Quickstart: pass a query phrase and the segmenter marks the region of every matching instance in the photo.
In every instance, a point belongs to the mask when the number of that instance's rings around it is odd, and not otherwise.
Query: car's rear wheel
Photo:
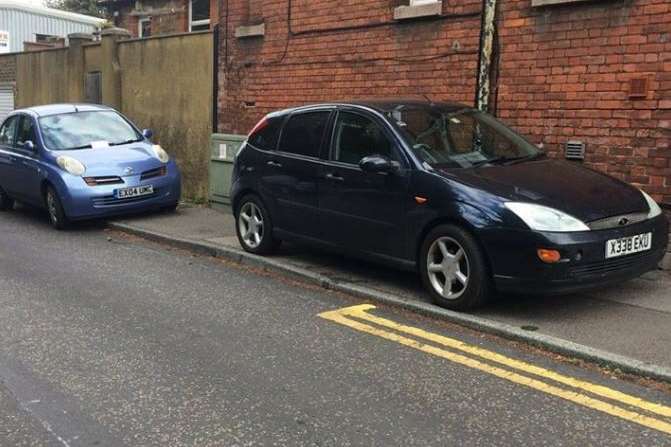
[[[271,216],[259,198],[254,195],[247,195],[240,200],[236,213],[236,231],[238,239],[241,245],[246,251],[257,254],[269,254],[279,247],[280,241],[273,238],[272,233],[273,229]]]
[[[64,211],[60,198],[55,190],[52,186],[47,186],[45,194],[45,203],[51,224],[56,230],[63,230],[69,227],[70,223]]]
[[[9,210],[13,209],[14,204],[14,200],[10,197],[7,194],[0,186],[0,211]]]
[[[477,242],[470,233],[455,225],[439,225],[430,231],[423,242],[420,252],[420,272],[424,285],[430,293],[435,303],[443,307],[455,310],[467,310],[481,305],[486,302],[491,292],[491,279],[484,256]]]

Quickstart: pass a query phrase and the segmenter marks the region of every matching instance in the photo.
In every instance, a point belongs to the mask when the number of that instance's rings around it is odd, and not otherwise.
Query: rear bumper
[[[178,169],[174,162],[169,162],[167,175],[143,180],[138,176],[124,177],[124,184],[89,187],[81,178],[73,178],[68,182],[66,190],[61,194],[64,210],[70,220],[82,220],[136,213],[158,209],[176,204],[180,200],[181,190],[181,177]],[[153,195],[124,199],[116,199],[115,190],[121,188],[151,185],[155,188]]]
[[[532,294],[563,294],[592,289],[629,280],[656,269],[665,254],[668,243],[669,229],[667,219],[663,216],[626,227],[613,229],[575,233],[549,233],[526,231],[508,231],[503,234],[496,230],[485,235],[485,242],[493,271],[495,285],[499,291]],[[652,232],[652,248],[648,251],[610,259],[605,258],[605,247],[608,240],[641,234]],[[545,264],[538,259],[536,252],[539,248],[557,249],[562,255],[562,262],[555,264]]]

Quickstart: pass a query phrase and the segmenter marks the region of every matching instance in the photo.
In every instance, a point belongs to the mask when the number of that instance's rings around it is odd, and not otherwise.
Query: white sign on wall
[[[10,51],[10,47],[9,32],[0,30],[0,54],[5,53],[9,53]]]

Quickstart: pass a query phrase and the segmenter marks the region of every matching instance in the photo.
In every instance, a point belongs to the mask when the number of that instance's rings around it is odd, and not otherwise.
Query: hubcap
[[[55,223],[58,221],[55,197],[51,191],[50,190],[47,194],[47,206],[48,210],[51,220]]]
[[[427,269],[430,282],[435,291],[446,299],[453,300],[458,298],[466,291],[468,284],[470,271],[468,258],[462,246],[455,240],[449,237],[441,237],[432,243],[429,249],[427,259]]]
[[[246,202],[241,208],[239,216],[239,230],[243,240],[248,247],[253,248],[257,248],[261,243],[264,233],[264,224],[261,212],[258,206],[251,202]]]

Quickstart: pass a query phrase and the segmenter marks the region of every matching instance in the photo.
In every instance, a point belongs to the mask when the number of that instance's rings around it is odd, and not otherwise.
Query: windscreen
[[[410,107],[400,106],[387,114],[401,130],[418,158],[432,167],[448,167],[467,168],[487,164],[505,163],[520,160],[534,158],[542,154],[538,148],[488,114],[473,109],[449,110],[427,105],[427,107]]]
[[[52,115],[39,118],[39,124],[47,149],[59,151],[82,149],[95,147],[96,145],[111,146],[140,141],[142,137],[122,116],[113,111],[85,111]]]

